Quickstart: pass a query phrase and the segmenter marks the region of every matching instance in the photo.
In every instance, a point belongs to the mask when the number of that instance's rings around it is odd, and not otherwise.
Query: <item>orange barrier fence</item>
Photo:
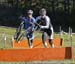
[[[73,54],[73,48],[69,47],[65,47],[61,48],[39,48],[25,49],[16,49],[4,50],[0,50],[0,61],[4,61],[2,62],[7,61],[11,62],[16,61],[42,61],[46,60],[44,61],[48,60],[46,61],[51,60],[58,60],[71,59],[74,57]]]
[[[29,46],[27,40],[26,39],[21,41],[19,42],[21,43],[17,43],[16,41],[13,41],[13,48],[29,48]],[[41,39],[34,39],[33,46],[33,48],[43,48],[44,47]],[[53,41],[55,45],[55,47],[63,46],[62,45],[62,39],[61,38],[57,38],[53,40]],[[47,40],[48,47],[50,47],[49,43],[48,42]]]

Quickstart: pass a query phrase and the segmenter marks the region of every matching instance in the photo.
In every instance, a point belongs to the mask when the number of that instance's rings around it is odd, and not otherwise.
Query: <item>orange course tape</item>
[[[13,48],[26,48],[24,49],[28,48],[29,48],[29,47],[28,43],[26,39],[23,40],[17,43],[14,39],[13,44]],[[33,47],[34,48],[43,48],[44,46],[42,42],[42,39],[37,39],[39,38],[35,39],[34,38]],[[60,38],[55,38],[57,39],[53,39],[53,44],[54,42],[55,47],[59,47],[62,46],[62,39]],[[48,44],[48,40],[47,43],[48,45],[46,46],[50,47],[49,42]]]

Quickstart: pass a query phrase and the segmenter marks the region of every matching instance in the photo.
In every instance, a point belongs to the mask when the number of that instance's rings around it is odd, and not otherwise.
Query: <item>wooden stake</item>
[[[62,38],[62,30],[60,25],[60,38]]]
[[[69,27],[69,40],[71,43],[71,48],[72,46],[72,29],[73,28]]]

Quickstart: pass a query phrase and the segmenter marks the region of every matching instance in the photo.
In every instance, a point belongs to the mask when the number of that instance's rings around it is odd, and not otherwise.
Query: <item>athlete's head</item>
[[[40,13],[41,17],[44,17],[46,14],[46,9],[42,8],[39,13]]]
[[[28,17],[31,18],[32,18],[33,12],[32,10],[28,10],[27,13]]]

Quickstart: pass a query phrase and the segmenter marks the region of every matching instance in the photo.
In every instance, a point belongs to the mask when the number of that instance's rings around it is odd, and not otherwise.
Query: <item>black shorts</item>
[[[48,33],[47,34],[49,37],[52,33],[53,32],[49,29],[45,29],[41,31]]]

